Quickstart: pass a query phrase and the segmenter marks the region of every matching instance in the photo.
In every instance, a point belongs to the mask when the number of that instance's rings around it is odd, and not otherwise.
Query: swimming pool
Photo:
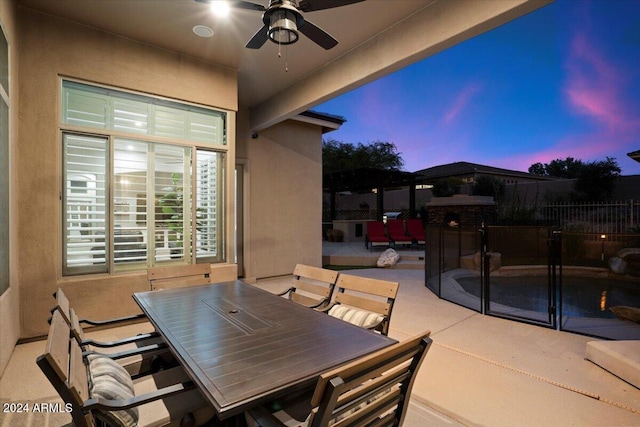
[[[610,319],[616,316],[608,309],[613,306],[625,306],[640,307],[640,278],[626,278],[564,275],[562,281],[562,312],[563,316]],[[537,312],[547,313],[549,304],[547,275],[522,275],[518,276],[490,276],[490,297],[491,303]],[[466,292],[476,297],[480,297],[481,284],[479,276],[466,276],[455,279]]]

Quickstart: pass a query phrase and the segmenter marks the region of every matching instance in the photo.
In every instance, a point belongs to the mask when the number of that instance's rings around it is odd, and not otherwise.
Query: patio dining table
[[[228,419],[258,405],[289,394],[312,389],[320,374],[352,360],[393,344],[395,340],[321,313],[240,281],[232,281],[200,286],[136,293],[134,298],[186,371],[215,409],[220,420]]]

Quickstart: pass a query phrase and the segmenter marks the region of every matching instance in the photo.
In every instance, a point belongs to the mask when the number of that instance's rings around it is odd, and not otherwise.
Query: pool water
[[[640,307],[640,279],[630,280],[611,278],[576,276],[563,276],[562,289],[562,316],[598,318],[615,318],[614,314],[608,309],[613,306],[623,306]],[[516,277],[492,276],[490,285],[489,296],[492,303],[538,312],[547,313],[549,304],[548,283],[546,276],[520,276]],[[479,277],[460,277],[455,280],[462,286],[465,291],[480,298],[481,281]]]

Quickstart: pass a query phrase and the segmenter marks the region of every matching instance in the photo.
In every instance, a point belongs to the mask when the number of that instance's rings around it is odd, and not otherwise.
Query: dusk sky
[[[404,170],[414,171],[451,162],[464,161],[523,171],[536,162],[547,163],[570,156],[587,162],[615,157],[624,175],[640,174],[640,164],[627,157],[628,152],[640,150],[640,0],[557,0],[550,5],[314,108],[318,111],[343,116],[347,121],[340,130],[325,134],[325,138],[356,144],[380,141],[394,142],[405,163]]]

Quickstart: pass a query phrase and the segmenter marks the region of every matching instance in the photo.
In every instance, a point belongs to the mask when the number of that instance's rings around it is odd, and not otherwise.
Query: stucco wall
[[[247,255],[245,269],[247,277],[260,278],[291,274],[297,262],[318,266],[322,263],[321,219],[322,215],[322,138],[321,129],[317,126],[290,120],[261,131],[255,140],[246,133],[246,114],[239,114],[239,127],[245,130],[238,133],[238,156],[248,158],[248,181],[245,186],[250,190],[247,205],[250,228],[245,233]]]
[[[17,170],[14,161],[18,129],[17,124],[18,94],[18,66],[17,55],[18,47],[16,34],[15,11],[14,2],[0,1],[0,18],[9,46],[9,64],[10,68],[9,72],[10,82],[9,92],[10,100],[10,127],[9,131],[10,178],[11,185],[10,194],[10,254],[16,253],[18,249],[18,242],[16,229],[13,225],[17,223],[17,214],[14,201],[17,187],[16,174]],[[16,256],[10,256],[10,287],[0,297],[0,375],[4,371],[20,334],[19,313],[19,305],[18,268]]]
[[[70,278],[61,278],[61,217],[59,196],[61,189],[61,136],[59,131],[60,75],[127,89],[189,101],[233,111],[237,110],[237,77],[235,71],[220,67],[105,33],[25,9],[18,8],[18,36],[20,43],[19,139],[15,165],[19,171],[17,195],[18,217],[18,240],[22,242],[17,252],[21,309],[21,337],[29,337],[47,333],[49,310],[53,304],[51,293],[60,285],[81,316],[104,318],[127,314],[139,310],[131,298],[132,292],[148,289],[145,273],[114,275],[94,275]],[[235,113],[231,117],[233,128],[229,138],[229,165],[233,165],[235,138]]]

